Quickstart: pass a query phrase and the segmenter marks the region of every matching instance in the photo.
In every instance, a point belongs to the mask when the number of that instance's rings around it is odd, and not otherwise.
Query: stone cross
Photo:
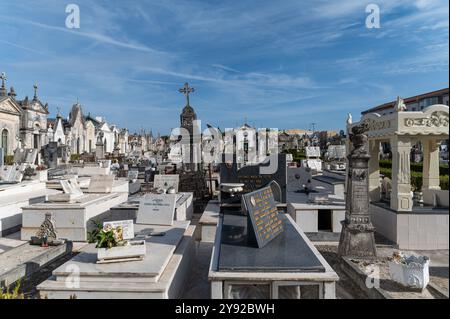
[[[187,104],[185,105],[189,106],[189,94],[194,92],[195,90],[195,88],[191,87],[189,87],[189,85],[186,81],[183,88],[179,89],[179,92],[184,94],[185,95],[187,100]]]

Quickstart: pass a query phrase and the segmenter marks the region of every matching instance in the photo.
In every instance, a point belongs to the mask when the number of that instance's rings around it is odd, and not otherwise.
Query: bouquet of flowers
[[[97,233],[96,238],[96,248],[111,248],[119,246],[123,246],[127,245],[127,241],[123,240],[123,231],[121,226],[113,227],[109,224],[105,224],[105,226]]]

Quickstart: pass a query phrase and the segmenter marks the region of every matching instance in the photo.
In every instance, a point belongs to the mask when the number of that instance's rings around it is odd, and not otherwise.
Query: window
[[[5,156],[8,152],[8,131],[5,129],[3,129],[1,136],[1,141],[0,147],[3,148]]]

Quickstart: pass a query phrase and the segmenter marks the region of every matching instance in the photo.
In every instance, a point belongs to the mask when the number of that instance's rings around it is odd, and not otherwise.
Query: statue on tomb
[[[397,96],[397,99],[394,108],[396,112],[405,111],[407,110],[407,108],[405,104],[403,99],[399,96]]]
[[[47,213],[46,212],[44,221],[41,225],[36,235],[41,241],[41,245],[46,247],[47,245],[48,247],[48,242],[51,242],[57,240],[57,234],[54,219],[53,221],[52,215],[51,213]]]
[[[354,148],[352,152],[350,153],[353,155],[360,155],[368,153],[365,149],[365,145],[366,145],[368,141],[368,137],[364,133],[368,131],[369,127],[367,122],[363,122],[353,127],[352,126],[351,132],[349,136]]]

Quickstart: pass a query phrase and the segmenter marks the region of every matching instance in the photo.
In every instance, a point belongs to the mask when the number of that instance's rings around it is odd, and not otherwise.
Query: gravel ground
[[[337,253],[337,246],[323,245],[316,245],[316,247],[326,260],[333,269],[335,270],[339,277],[339,280],[336,285],[336,299],[366,299],[368,298],[365,292],[358,287],[345,273],[341,271],[340,264],[340,259]]]

